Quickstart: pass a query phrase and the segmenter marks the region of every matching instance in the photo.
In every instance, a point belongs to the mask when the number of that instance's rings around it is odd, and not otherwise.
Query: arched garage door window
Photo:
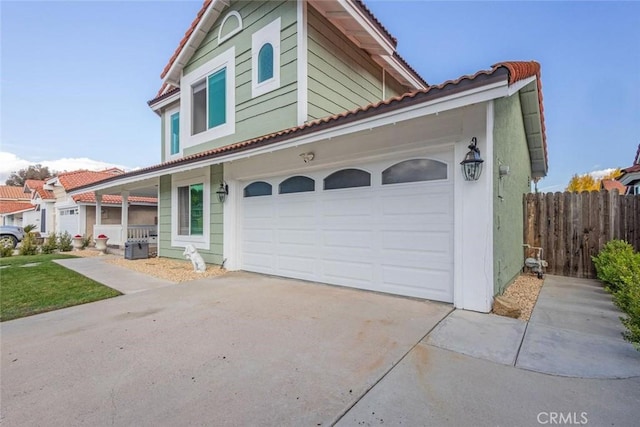
[[[272,195],[272,188],[271,184],[261,181],[251,183],[244,188],[244,197],[252,197]]]
[[[347,188],[371,186],[371,174],[365,171],[357,169],[342,169],[331,174],[324,179],[324,190],[329,190]]]
[[[294,176],[287,179],[280,183],[279,188],[279,193],[284,194],[304,192],[310,192],[315,191],[315,182],[313,179],[303,176]]]
[[[440,161],[429,159],[410,159],[395,164],[386,169],[382,173],[382,185],[391,184],[426,181],[447,179],[447,165]]]

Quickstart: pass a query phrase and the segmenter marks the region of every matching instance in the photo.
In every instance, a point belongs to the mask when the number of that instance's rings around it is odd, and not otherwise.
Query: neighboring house
[[[626,186],[627,192],[626,194],[636,195],[640,195],[640,143],[639,145],[632,166],[622,169],[622,173],[617,179],[622,185]]]
[[[23,216],[27,213],[35,209],[31,202],[30,195],[24,193],[22,187],[1,185],[0,188],[0,223],[3,225],[10,225],[23,226]]]
[[[29,179],[25,181],[23,189],[24,193],[29,194],[31,203],[35,209],[24,213],[23,220],[23,225],[31,224],[36,225],[36,231],[40,232],[43,236],[49,235],[49,232],[56,232],[53,228],[55,211],[54,207],[55,197],[52,191],[44,188],[46,184],[46,180],[35,180]]]
[[[123,197],[119,195],[113,195],[102,197],[98,211],[95,193],[91,192],[84,192],[70,196],[69,192],[79,187],[94,183],[123,174],[121,169],[109,169],[104,171],[94,171],[82,170],[60,173],[55,177],[47,180],[44,188],[52,192],[55,202],[53,206],[55,211],[52,229],[59,233],[69,232],[72,236],[77,234],[95,237],[102,233],[108,235],[110,244],[122,244],[126,239],[126,229],[130,233],[137,233],[144,231],[145,237],[156,236],[157,222],[157,197],[142,197],[134,196],[125,198],[126,204],[123,211]],[[97,210],[101,215],[96,215]],[[98,225],[95,224],[98,217]]]
[[[71,194],[93,191],[100,195],[159,195],[159,256],[181,258],[185,244],[194,245],[208,263],[224,264],[229,270],[244,270],[449,302],[459,308],[489,312],[494,295],[502,291],[521,271],[523,260],[523,194],[530,191],[531,181],[547,174],[547,154],[539,64],[535,62],[502,62],[486,70],[437,85],[429,85],[396,53],[396,41],[360,0],[257,2],[207,0],[163,71],[161,90],[148,104],[160,117],[162,163],[74,189]],[[464,179],[460,165],[475,140],[484,164],[484,171],[475,182]]]

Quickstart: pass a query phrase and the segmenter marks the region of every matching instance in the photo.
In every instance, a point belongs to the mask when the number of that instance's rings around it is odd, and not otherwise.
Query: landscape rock
[[[516,301],[508,297],[503,296],[497,296],[494,298],[493,311],[495,314],[508,317],[517,318],[521,315],[521,311]]]

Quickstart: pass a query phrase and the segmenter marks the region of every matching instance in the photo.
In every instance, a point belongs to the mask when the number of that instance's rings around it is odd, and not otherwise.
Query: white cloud
[[[117,167],[126,171],[131,170],[131,168],[120,165],[94,160],[87,158],[64,158],[53,160],[47,160],[34,162],[22,159],[12,153],[0,151],[0,185],[4,183],[11,173],[35,164],[40,164],[49,168],[50,170],[59,172],[76,170],[80,169],[93,170],[102,170],[113,167]]]
[[[604,178],[606,176],[616,170],[615,168],[609,168],[607,169],[597,170],[589,172],[588,174],[592,176],[596,180]]]

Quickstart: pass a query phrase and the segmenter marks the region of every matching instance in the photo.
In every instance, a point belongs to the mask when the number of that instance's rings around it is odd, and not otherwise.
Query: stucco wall
[[[497,99],[494,104],[494,166],[493,171],[494,216],[494,290],[496,294],[502,293],[521,271],[523,263],[523,194],[530,192],[530,183],[531,171],[519,96],[516,94],[507,98]],[[499,169],[501,165],[509,166],[509,175],[499,179]]]
[[[223,213],[222,204],[218,201],[216,193],[223,178],[223,169],[222,165],[212,165],[210,172],[210,213],[209,217],[210,233],[210,247],[208,250],[204,249],[198,249],[206,263],[217,264],[221,264],[223,257]],[[163,257],[183,259],[184,246],[176,247],[171,245],[172,237],[171,233],[172,227],[172,207],[171,209],[172,197],[171,195],[172,187],[171,175],[167,175],[160,178],[159,217],[159,256]]]

